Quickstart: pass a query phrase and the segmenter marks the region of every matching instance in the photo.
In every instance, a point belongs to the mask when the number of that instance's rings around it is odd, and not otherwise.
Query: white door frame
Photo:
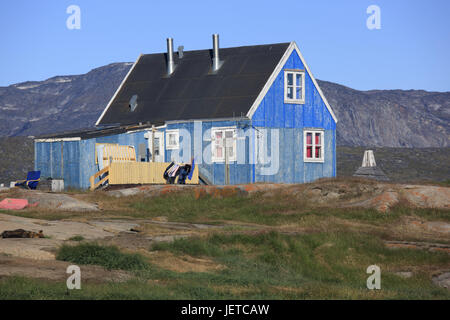
[[[158,150],[159,148],[159,154],[155,156],[155,162],[165,162],[164,132],[162,131],[158,131],[154,132],[155,141],[157,138],[159,141]],[[146,139],[148,136],[148,146],[150,154],[150,158],[149,160],[151,163],[152,159],[152,149],[153,151],[152,142],[152,132],[148,130],[148,134],[146,134]]]

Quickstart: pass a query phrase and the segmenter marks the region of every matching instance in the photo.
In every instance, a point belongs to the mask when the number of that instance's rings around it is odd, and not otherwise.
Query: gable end
[[[299,49],[296,43],[293,41],[286,50],[276,67],[251,107],[246,116],[251,119],[262,101],[271,87],[280,72],[282,71],[283,67],[295,49],[300,59],[311,79],[320,96],[325,104],[333,119],[337,123],[338,121],[336,116],[317,82],[308,66]]]

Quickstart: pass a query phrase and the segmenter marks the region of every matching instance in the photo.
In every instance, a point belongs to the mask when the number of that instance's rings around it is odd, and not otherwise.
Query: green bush
[[[149,265],[143,256],[136,254],[122,253],[116,246],[103,246],[93,243],[83,243],[75,246],[63,245],[59,250],[57,256],[57,260],[68,261],[75,263],[89,265],[99,265],[109,269],[136,270],[141,270],[148,269]]]

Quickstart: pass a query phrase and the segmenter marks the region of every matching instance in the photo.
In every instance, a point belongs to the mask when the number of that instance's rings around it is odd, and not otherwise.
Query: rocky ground
[[[153,244],[171,242],[177,239],[227,233],[233,229],[242,234],[253,235],[274,231],[281,234],[291,236],[324,232],[331,232],[337,228],[381,235],[386,248],[397,250],[406,248],[421,251],[450,253],[450,221],[448,214],[450,207],[450,188],[430,185],[414,185],[386,183],[357,179],[324,179],[312,183],[299,185],[261,184],[230,186],[139,186],[123,189],[117,188],[89,193],[49,193],[16,189],[3,189],[0,193],[0,201],[7,198],[26,198],[32,206],[20,211],[0,210],[0,233],[6,230],[23,229],[36,232],[42,230],[45,236],[41,239],[0,239],[0,278],[17,275],[54,281],[65,278],[64,269],[70,264],[54,259],[58,249],[64,244],[74,245],[80,242],[95,242],[102,245],[114,245],[125,251],[140,253],[159,267],[176,272],[218,272],[224,266],[207,257],[198,257],[170,252],[148,251]],[[270,204],[277,199],[289,199],[296,204],[290,209],[279,211],[280,223],[256,223],[249,219],[229,218],[212,220],[205,215],[199,223],[194,217],[187,219],[189,212],[180,217],[175,210],[169,210],[167,215],[159,214],[164,208],[149,214],[130,209],[136,203],[146,203],[164,201],[165,197],[180,197],[191,193],[194,201],[208,201],[216,199],[225,203],[234,199],[259,199]],[[83,269],[85,281],[92,283],[130,280],[132,276],[127,271],[107,270],[97,266],[87,266]],[[450,257],[447,268],[428,266],[426,270],[432,274],[433,282],[442,287],[449,288]],[[325,217],[307,221],[295,219],[299,207],[320,212],[337,212]],[[424,271],[410,266],[395,271],[401,277],[407,278]],[[388,219],[392,215],[396,216],[392,223],[371,223],[372,214],[384,216]],[[346,210],[352,214],[363,214],[368,216],[356,219],[345,219]],[[437,210],[434,218],[427,213],[421,214],[419,210],[430,210]]]
[[[358,179],[354,179],[355,183],[350,186],[346,183],[338,180],[323,179],[315,183],[302,185],[276,184],[257,184],[230,186],[183,186],[175,185],[165,186],[161,185],[151,186],[142,186],[108,191],[109,195],[116,197],[123,197],[141,194],[154,197],[170,193],[181,192],[191,188],[197,198],[211,196],[219,198],[228,197],[236,195],[247,196],[257,193],[269,194],[275,192],[279,192],[296,196],[307,196],[310,202],[318,204],[326,204],[332,202],[337,206],[344,207],[352,207],[373,208],[381,212],[386,212],[401,201],[405,201],[414,207],[421,208],[429,208],[450,209],[450,188],[437,186],[381,183],[362,181],[358,184]]]

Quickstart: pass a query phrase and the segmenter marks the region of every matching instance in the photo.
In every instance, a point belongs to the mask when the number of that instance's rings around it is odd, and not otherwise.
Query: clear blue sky
[[[31,80],[42,80],[57,75],[80,74],[109,63],[134,61],[140,53],[165,52],[166,37],[173,36],[175,48],[182,43],[186,50],[211,48],[211,33],[219,33],[222,47],[237,46],[296,41],[316,78],[336,82],[357,89],[422,89],[434,91],[450,91],[450,0],[417,1],[413,0],[300,0],[284,1],[214,0],[202,1],[194,0],[148,1],[132,0],[123,1],[101,0],[16,0],[0,2],[0,86]],[[66,28],[67,7],[74,4],[81,8],[81,30],[70,30]],[[381,30],[367,30],[367,6],[377,4],[381,9]]]

